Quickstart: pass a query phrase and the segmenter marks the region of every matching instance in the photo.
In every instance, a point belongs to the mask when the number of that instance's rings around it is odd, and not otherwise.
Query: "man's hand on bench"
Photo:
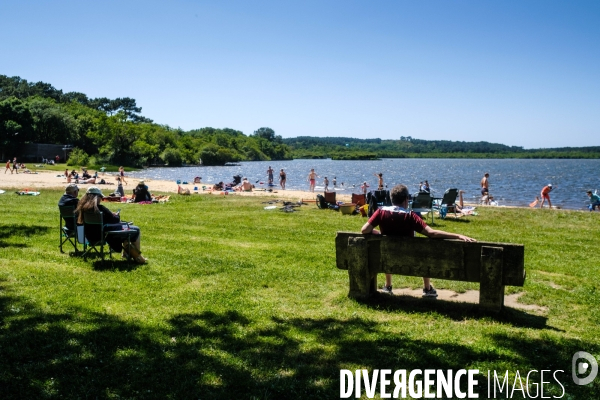
[[[432,229],[427,225],[424,230],[420,233],[430,238],[441,239],[456,239],[461,240],[467,242],[476,242],[477,240],[473,238],[464,235],[456,234],[439,230]]]

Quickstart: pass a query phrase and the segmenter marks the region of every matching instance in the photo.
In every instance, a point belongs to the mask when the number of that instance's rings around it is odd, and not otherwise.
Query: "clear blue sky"
[[[529,148],[600,145],[600,0],[589,1],[326,1],[251,1],[62,1],[3,0],[0,4],[0,74],[45,82],[65,91],[80,91],[91,97],[133,97],[143,109],[143,115],[159,123],[188,130],[207,126],[238,129],[248,134],[261,127],[270,127],[285,138],[305,135],[395,139],[406,135],[414,138],[496,142]]]

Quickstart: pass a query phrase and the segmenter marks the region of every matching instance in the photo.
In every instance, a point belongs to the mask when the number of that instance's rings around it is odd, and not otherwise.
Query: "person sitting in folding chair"
[[[141,231],[139,227],[130,225],[121,222],[119,213],[114,213],[100,203],[104,196],[98,187],[92,186],[87,189],[86,193],[80,200],[76,210],[77,216],[77,221],[80,225],[84,223],[84,213],[98,213],[102,212],[104,227],[104,231],[120,231],[129,229],[131,232],[131,246],[130,255],[138,264],[144,264],[147,260],[141,255],[140,242]],[[123,256],[127,256],[126,249],[129,249],[129,243],[123,242],[121,238],[116,237],[111,239],[110,235],[106,240],[112,250],[116,252],[123,251]],[[96,230],[86,230],[86,237],[89,242],[97,242],[102,240],[100,229]]]
[[[75,209],[77,206],[79,201],[78,197],[79,189],[77,185],[72,183],[66,187],[65,192],[60,199],[58,203],[58,207],[67,206],[73,206]],[[74,227],[69,227],[70,229],[74,229]]]
[[[60,225],[61,233],[59,246],[62,253],[63,251],[63,245],[68,241],[73,245],[76,254],[78,252],[77,243],[77,229],[75,220],[76,220],[74,212],[78,204],[79,199],[78,198],[79,189],[77,185],[72,183],[65,188],[65,192],[60,199],[58,203],[59,211],[61,215]]]

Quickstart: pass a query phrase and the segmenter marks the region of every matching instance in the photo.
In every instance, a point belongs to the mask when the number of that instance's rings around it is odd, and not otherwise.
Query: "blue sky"
[[[80,91],[91,97],[133,97],[145,115],[159,123],[188,130],[207,126],[238,129],[248,134],[261,127],[270,127],[285,138],[304,135],[394,139],[407,135],[412,138],[496,142],[528,148],[600,145],[600,1],[281,1],[41,1],[0,1],[0,74],[45,82],[65,91]]]

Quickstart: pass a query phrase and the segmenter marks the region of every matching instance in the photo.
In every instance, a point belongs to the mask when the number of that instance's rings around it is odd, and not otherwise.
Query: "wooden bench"
[[[469,282],[480,282],[480,295],[479,302],[480,308],[491,311],[499,311],[503,308],[505,286],[523,286],[525,281],[524,256],[524,245],[484,242],[465,242],[458,240],[447,240],[412,237],[397,237],[378,235],[366,235],[350,232],[336,232],[336,264],[339,269],[348,270],[350,287],[349,297],[361,299],[367,298],[377,292],[376,277],[378,273],[385,273]]]

